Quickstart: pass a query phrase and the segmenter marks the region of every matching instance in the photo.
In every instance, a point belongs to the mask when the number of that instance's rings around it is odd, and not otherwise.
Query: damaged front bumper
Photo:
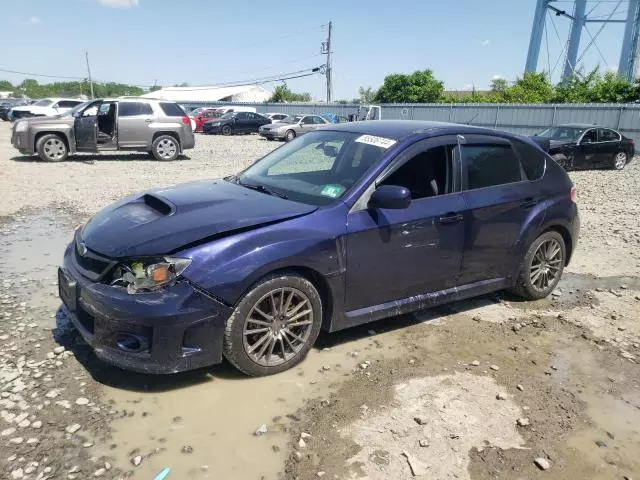
[[[225,322],[231,314],[231,309],[198,289],[187,280],[181,279],[171,286],[152,292],[129,295],[125,289],[90,281],[79,272],[72,261],[73,243],[65,251],[63,267],[59,268],[59,294],[73,324],[101,360],[127,370],[159,374],[180,372],[222,362],[222,346]]]

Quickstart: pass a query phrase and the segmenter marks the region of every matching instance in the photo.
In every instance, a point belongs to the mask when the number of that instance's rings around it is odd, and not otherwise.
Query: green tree
[[[370,87],[367,88],[361,87],[359,89],[359,100],[354,103],[370,104],[374,102],[376,98],[377,92]]]
[[[508,88],[508,83],[506,79],[502,78],[494,78],[491,82],[490,88],[492,92],[497,93],[501,93],[505,92]]]
[[[439,100],[444,90],[444,86],[443,82],[436,79],[431,70],[427,69],[422,71],[417,71],[409,75],[401,74],[394,74],[386,76],[382,85],[375,96],[376,101],[384,103],[431,103]]]
[[[0,80],[0,91],[13,91],[15,87],[8,81],[6,80]]]
[[[634,84],[614,72],[606,72],[602,77],[598,76],[594,83],[590,93],[590,102],[597,103],[622,103],[631,102],[640,99],[640,85],[637,80]]]
[[[527,72],[522,78],[518,78],[513,85],[502,92],[502,96],[505,102],[510,103],[550,103],[555,97],[555,91],[554,86],[549,82],[546,73]]]
[[[311,102],[311,95],[308,93],[298,93],[292,92],[285,84],[276,86],[272,95],[268,101],[273,103],[292,102]]]
[[[152,92],[157,91],[162,89],[162,87],[158,85],[155,85],[149,88],[149,92]]]

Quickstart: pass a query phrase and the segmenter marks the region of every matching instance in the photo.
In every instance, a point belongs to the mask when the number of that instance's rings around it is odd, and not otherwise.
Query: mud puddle
[[[72,216],[61,211],[45,210],[32,215],[17,216],[7,221],[0,222],[0,234],[2,238],[0,245],[0,281],[5,289],[11,288],[14,294],[29,297],[31,307],[49,307],[57,303],[57,268],[61,264],[65,248],[73,236],[74,220]],[[52,318],[51,325],[55,324]]]
[[[300,366],[284,373],[264,378],[250,378],[240,375],[228,364],[168,377],[155,377],[112,371],[113,378],[102,383],[114,383],[105,389],[106,398],[112,401],[116,408],[128,410],[130,416],[113,422],[112,450],[108,445],[96,451],[97,455],[105,454],[115,458],[119,465],[130,465],[130,460],[137,455],[145,456],[159,449],[159,453],[146,459],[135,470],[135,478],[149,478],[168,465],[176,478],[280,479],[288,452],[289,429],[299,421],[294,413],[311,399],[320,402],[344,379],[369,368],[368,359],[381,360],[396,354],[395,347],[402,333],[399,329],[371,335],[367,327],[334,334],[322,334],[317,345]],[[269,432],[258,437],[253,433],[264,424]]]

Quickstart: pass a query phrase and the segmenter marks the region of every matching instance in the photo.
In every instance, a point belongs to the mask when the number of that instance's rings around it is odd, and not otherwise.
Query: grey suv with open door
[[[122,98],[93,100],[83,103],[67,113],[53,117],[38,117],[18,121],[13,125],[12,136],[12,145],[23,154],[30,155],[36,154],[44,161],[63,161],[70,155],[78,152],[139,151],[149,152],[158,160],[168,161],[176,159],[184,150],[194,148],[195,140],[189,118],[181,107],[173,102],[140,98]]]

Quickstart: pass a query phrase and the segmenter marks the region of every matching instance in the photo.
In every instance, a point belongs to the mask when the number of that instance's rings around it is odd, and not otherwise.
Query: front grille
[[[82,274],[93,281],[97,281],[103,278],[104,276],[116,262],[95,253],[88,249],[82,254],[80,253],[79,244],[79,235],[74,243],[73,259],[75,265]]]

